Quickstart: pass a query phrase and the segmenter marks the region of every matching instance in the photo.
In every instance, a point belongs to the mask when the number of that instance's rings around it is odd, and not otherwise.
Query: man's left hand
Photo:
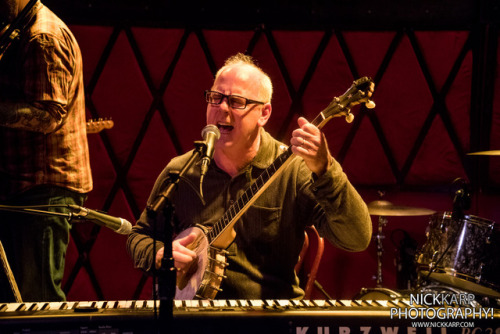
[[[330,165],[330,162],[332,158],[329,152],[327,142],[324,135],[316,126],[309,122],[305,118],[301,117],[298,120],[299,128],[293,131],[291,140],[292,150],[293,153],[303,158],[306,164],[312,172],[319,176],[326,172]]]

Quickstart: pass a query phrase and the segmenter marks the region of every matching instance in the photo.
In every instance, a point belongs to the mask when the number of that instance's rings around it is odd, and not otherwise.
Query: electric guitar
[[[87,121],[86,126],[86,128],[87,134],[98,133],[103,130],[106,129],[110,129],[114,126],[114,122],[110,119],[104,119],[98,118],[100,119]]]
[[[196,240],[187,247],[196,252],[198,259],[184,275],[178,275],[175,299],[186,300],[198,298],[203,299],[214,299],[224,278],[224,272],[227,265],[226,258],[226,249],[234,239],[236,235],[234,225],[259,196],[288,165],[293,159],[294,155],[289,146],[246,190],[229,208],[219,220],[209,229],[202,226],[193,226],[181,232],[175,239],[183,238],[194,231],[197,236]],[[371,79],[366,76],[355,81],[352,85],[342,96],[334,98],[331,102],[311,123],[320,129],[333,117],[345,116],[347,122],[351,123],[355,116],[349,110],[354,106],[363,102],[368,109],[376,106],[370,99],[373,93],[375,85]]]

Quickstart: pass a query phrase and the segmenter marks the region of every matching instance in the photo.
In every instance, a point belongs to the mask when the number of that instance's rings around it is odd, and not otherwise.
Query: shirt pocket
[[[277,239],[279,235],[280,231],[281,211],[281,207],[272,207],[272,208],[253,205],[250,207],[242,218],[241,224],[237,230],[236,230],[238,234],[242,233],[241,238],[245,239],[249,242],[266,243]]]

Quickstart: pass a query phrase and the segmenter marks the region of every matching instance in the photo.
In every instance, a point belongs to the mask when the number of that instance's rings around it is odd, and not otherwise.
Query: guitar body
[[[191,227],[179,234],[176,239],[182,238],[193,232],[198,236],[194,242],[187,246],[197,254],[197,261],[184,273],[178,274],[177,279],[175,299],[180,300],[205,299],[214,299],[216,294],[220,291],[220,286],[224,277],[224,272],[227,265],[226,258],[226,251],[219,249],[210,246],[204,230],[199,227]]]

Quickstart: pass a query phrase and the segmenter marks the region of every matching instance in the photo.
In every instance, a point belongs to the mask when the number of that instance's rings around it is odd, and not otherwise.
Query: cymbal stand
[[[382,258],[384,250],[383,247],[383,240],[385,237],[383,233],[383,227],[387,226],[388,219],[384,216],[379,216],[378,221],[378,229],[377,234],[373,237],[376,239],[377,245],[377,274],[372,278],[376,279],[376,287],[378,288],[382,287],[383,278],[382,275]]]

